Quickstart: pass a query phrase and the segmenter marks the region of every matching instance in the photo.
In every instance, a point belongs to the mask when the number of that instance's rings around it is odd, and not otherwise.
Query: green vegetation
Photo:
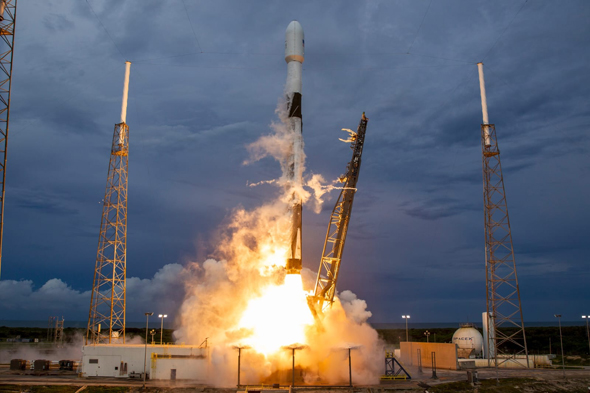
[[[431,333],[429,337],[430,342],[446,343],[451,341],[453,335],[457,328],[432,328],[430,329],[409,329],[409,339],[414,342],[419,341],[426,342],[427,340],[424,332],[427,330]],[[399,347],[400,340],[402,341],[406,341],[406,329],[381,329],[376,331],[378,331],[379,337],[389,344]]]
[[[39,339],[39,344],[43,343],[47,341],[47,328],[30,328],[12,327],[0,326],[0,343],[5,344],[7,339],[19,337],[25,339]],[[80,338],[85,337],[86,329],[82,328],[64,328],[64,342],[74,342],[78,336]],[[144,339],[145,335],[145,329],[139,328],[126,328],[126,337],[129,339],[133,339],[136,335]],[[163,342],[168,343],[173,342],[173,329],[164,329],[163,334]],[[155,344],[160,342],[160,329],[154,329],[156,332],[154,339]],[[147,333],[150,344],[152,339],[151,334]]]
[[[550,342],[551,344],[551,353],[561,355],[559,327],[526,327],[527,344],[530,354],[546,354],[550,353]],[[569,327],[562,327],[564,351],[566,358],[566,365],[569,361],[567,356],[583,356],[582,360],[577,365],[590,365],[588,339],[585,326],[571,326]],[[386,342],[391,345],[398,346],[400,341],[405,341],[406,333],[405,329],[384,329],[378,331],[380,337]],[[451,342],[452,336],[457,328],[431,328],[427,330],[431,333],[429,340],[431,342]],[[425,329],[409,329],[410,340],[426,342],[426,338],[424,334]],[[576,365],[573,359],[571,365]],[[505,330],[509,332],[510,328]]]
[[[564,363],[566,367],[575,368],[586,366],[590,366],[590,356],[584,355],[566,355]],[[561,356],[557,356],[553,361],[553,365],[559,368],[562,364],[562,360]]]

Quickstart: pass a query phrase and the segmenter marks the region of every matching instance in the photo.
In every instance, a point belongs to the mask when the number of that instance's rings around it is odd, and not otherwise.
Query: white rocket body
[[[125,73],[124,82],[122,103],[121,112],[121,117],[120,124],[126,124],[127,107],[128,101],[129,82],[130,70],[131,62],[127,61],[125,63]],[[124,145],[125,135],[125,129],[126,128],[122,127],[119,134],[119,145],[122,146]]]
[[[477,63],[479,76],[480,87],[480,91],[482,107],[482,115],[483,119],[484,131],[485,146],[490,148],[491,144],[489,130],[490,128],[486,126],[489,125],[489,122],[487,104],[487,99],[486,95],[484,75],[483,68],[483,63],[479,62],[481,63]]]
[[[123,94],[121,114],[121,119],[120,123],[126,123],[127,106],[128,100],[129,82],[130,70],[131,62],[127,61],[125,63],[125,74],[124,81]]]
[[[293,191],[292,198],[292,221],[290,249],[286,268],[288,274],[299,274],[302,266],[301,257],[302,202],[299,193],[303,186],[302,181],[303,144],[302,133],[302,114],[301,110],[302,96],[302,64],[304,60],[304,32],[298,21],[292,21],[287,28],[285,38],[285,60],[287,64],[287,79],[285,88],[288,116],[287,122],[292,140],[292,149],[288,164],[289,171],[288,175],[289,185]]]

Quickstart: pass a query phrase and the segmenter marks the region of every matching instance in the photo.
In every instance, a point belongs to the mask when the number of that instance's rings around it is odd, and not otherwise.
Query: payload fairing
[[[302,99],[302,64],[304,60],[304,35],[303,30],[299,22],[293,20],[287,27],[285,39],[285,60],[287,64],[287,78],[285,92],[287,99],[287,107],[288,115],[287,124],[292,140],[292,147],[288,161],[288,186],[292,189],[291,200],[292,218],[290,238],[290,248],[286,266],[287,274],[300,274],[302,266],[302,254],[301,250],[302,238],[302,203],[300,193],[302,188],[303,154],[302,127],[302,113],[301,109]]]

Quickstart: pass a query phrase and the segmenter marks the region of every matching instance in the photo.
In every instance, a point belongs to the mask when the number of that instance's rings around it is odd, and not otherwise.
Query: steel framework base
[[[495,366],[507,362],[522,364],[516,360],[518,356],[525,355],[528,368],[529,366],[528,351],[527,347],[513,247],[510,224],[503,178],[495,127],[493,124],[483,124],[481,128],[482,136],[482,150],[484,202],[486,289],[487,315],[491,315],[493,327],[492,339],[495,350]],[[488,337],[490,337],[490,331],[488,322]]]
[[[86,344],[113,343],[125,343],[126,280],[127,201],[128,179],[128,156],[129,128],[125,123],[115,124],[101,223],[88,324]]]

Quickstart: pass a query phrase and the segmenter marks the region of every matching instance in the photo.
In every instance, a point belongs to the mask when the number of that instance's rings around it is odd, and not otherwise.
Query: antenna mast
[[[131,63],[126,61],[121,118],[121,122],[115,125],[112,144],[99,238],[86,340],[86,344],[115,343],[125,343],[126,277],[127,208],[129,128],[126,123],[129,76]]]
[[[510,361],[520,365],[517,357],[524,355],[528,369],[529,363],[519,288],[515,263],[514,252],[499,151],[494,124],[489,124],[483,67],[483,63],[478,63],[482,108],[483,122],[481,126],[483,177],[483,191],[485,234],[486,294],[487,310],[487,336],[494,348],[488,351],[495,354],[494,358],[496,367],[503,363]]]

